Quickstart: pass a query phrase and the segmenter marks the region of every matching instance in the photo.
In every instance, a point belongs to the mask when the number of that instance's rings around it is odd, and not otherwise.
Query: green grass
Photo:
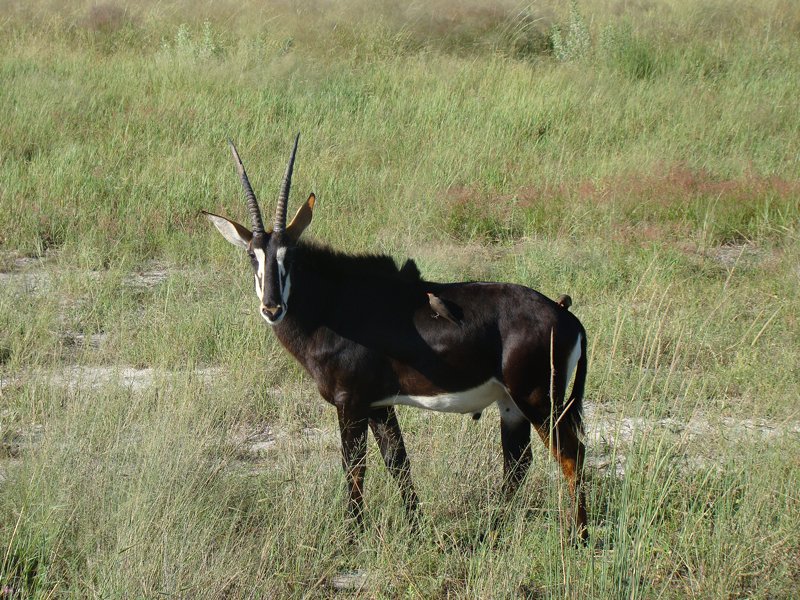
[[[369,573],[362,597],[790,598],[800,594],[800,442],[797,431],[800,370],[800,82],[800,9],[785,1],[535,3],[440,0],[428,6],[390,2],[104,4],[0,1],[0,483],[0,582],[21,597],[329,597],[331,576],[353,569]],[[339,248],[415,257],[427,279],[487,279],[525,283],[553,297],[567,291],[590,335],[589,426],[611,423],[611,434],[591,441],[588,487],[592,546],[584,550],[566,545],[567,495],[543,448],[534,447],[535,462],[521,494],[508,506],[494,492],[502,473],[497,420],[491,410],[480,420],[400,410],[426,520],[418,535],[408,530],[396,487],[370,447],[365,534],[353,545],[346,541],[335,415],[257,316],[247,262],[198,215],[202,208],[244,220],[244,203],[225,140],[234,138],[265,207],[274,199],[293,134],[302,131],[292,206],[312,190],[320,200],[308,235]],[[150,386],[67,385],[69,378],[103,368],[154,368]],[[247,435],[269,426],[276,443],[257,457],[248,450]],[[641,425],[692,420],[710,424],[703,436],[683,428]],[[632,435],[613,434],[624,418],[642,418]]]

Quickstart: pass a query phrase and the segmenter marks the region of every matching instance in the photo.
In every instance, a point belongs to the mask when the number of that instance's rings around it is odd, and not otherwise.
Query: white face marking
[[[276,252],[276,259],[279,269],[279,273],[282,277],[285,276],[285,270],[284,263],[286,252],[286,247],[280,247]]]
[[[256,279],[256,294],[263,303],[264,299],[265,285],[266,256],[264,250],[256,248],[254,252],[257,262],[257,269],[255,277]]]
[[[282,321],[286,314],[286,309],[282,310],[277,318],[273,319],[262,313],[262,315],[268,323],[268,324],[272,326],[276,325]]]
[[[291,287],[291,278],[288,274],[283,282],[282,280],[281,293],[282,301],[284,306],[284,310],[288,308],[288,300]]]
[[[291,286],[290,275],[287,274],[284,262],[287,248],[283,247],[277,250],[276,255],[276,260],[278,267],[278,281],[279,281],[282,309],[278,317],[273,320],[265,311],[260,311],[263,318],[271,325],[275,325],[283,319],[288,309],[288,300]],[[261,301],[262,307],[265,303],[266,291],[266,256],[264,250],[256,248],[254,251],[257,263],[256,273],[254,277],[256,294]]]
[[[278,266],[280,290],[282,302],[284,306],[285,311],[288,307],[288,300],[291,286],[290,275],[287,275],[286,269],[284,263],[287,247],[280,247],[276,253],[276,261]]]
[[[480,412],[492,403],[506,401],[512,402],[506,388],[496,378],[491,378],[486,382],[474,388],[460,392],[448,393],[432,396],[399,395],[386,398],[370,404],[373,408],[393,405],[407,405],[434,411],[466,414]]]

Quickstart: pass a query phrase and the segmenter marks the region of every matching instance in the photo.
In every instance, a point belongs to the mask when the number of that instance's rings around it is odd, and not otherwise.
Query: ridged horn
[[[287,203],[291,184],[291,180],[293,169],[300,133],[298,133],[295,138],[294,145],[289,161],[286,168],[279,195],[276,210],[273,229],[276,233],[284,231],[286,226],[286,215]]]
[[[245,192],[248,208],[250,215],[253,228],[253,234],[263,234],[265,230],[257,200],[237,150],[232,140],[228,140],[236,166],[237,171],[241,180]]]

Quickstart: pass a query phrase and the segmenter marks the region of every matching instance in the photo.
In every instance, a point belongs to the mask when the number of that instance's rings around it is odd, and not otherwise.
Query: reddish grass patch
[[[642,203],[658,205],[668,205],[685,203],[699,197],[717,198],[723,201],[743,201],[756,200],[769,197],[781,200],[786,200],[797,195],[800,190],[800,180],[789,180],[776,176],[767,177],[751,173],[735,179],[725,179],[716,177],[704,169],[694,170],[679,163],[661,173],[643,174],[633,173],[605,180],[595,187],[594,199],[610,201],[625,199],[632,199]]]
[[[722,200],[747,201],[762,199],[768,197],[784,201],[800,197],[800,180],[790,180],[777,176],[763,176],[750,173],[740,178],[730,179],[717,178],[705,170],[693,170],[683,165],[676,165],[660,173],[633,173],[597,180],[585,180],[574,182],[523,187],[513,194],[493,194],[481,191],[477,185],[459,186],[448,189],[446,193],[447,199],[453,206],[477,203],[491,205],[493,210],[507,211],[507,206],[513,203],[524,208],[566,199],[599,203],[606,203],[633,200],[639,203],[665,206],[686,203],[698,197],[715,198]]]
[[[649,173],[633,172],[597,180],[586,180],[522,187],[512,194],[495,194],[476,185],[459,186],[447,189],[443,203],[448,229],[458,237],[468,234],[492,238],[505,231],[515,238],[534,231],[558,231],[559,221],[581,212],[589,215],[591,227],[608,225],[611,237],[624,241],[653,241],[686,236],[700,228],[710,229],[710,235],[719,243],[730,243],[748,238],[759,221],[770,218],[770,210],[796,216],[800,209],[800,180],[749,173],[737,178],[720,178],[704,170],[697,170],[678,164]]]

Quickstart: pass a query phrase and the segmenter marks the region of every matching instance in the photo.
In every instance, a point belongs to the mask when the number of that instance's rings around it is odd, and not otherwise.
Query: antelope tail
[[[581,330],[581,354],[578,361],[571,393],[567,405],[569,413],[567,416],[571,424],[574,431],[581,436],[584,434],[583,415],[583,401],[588,365],[586,332]]]

